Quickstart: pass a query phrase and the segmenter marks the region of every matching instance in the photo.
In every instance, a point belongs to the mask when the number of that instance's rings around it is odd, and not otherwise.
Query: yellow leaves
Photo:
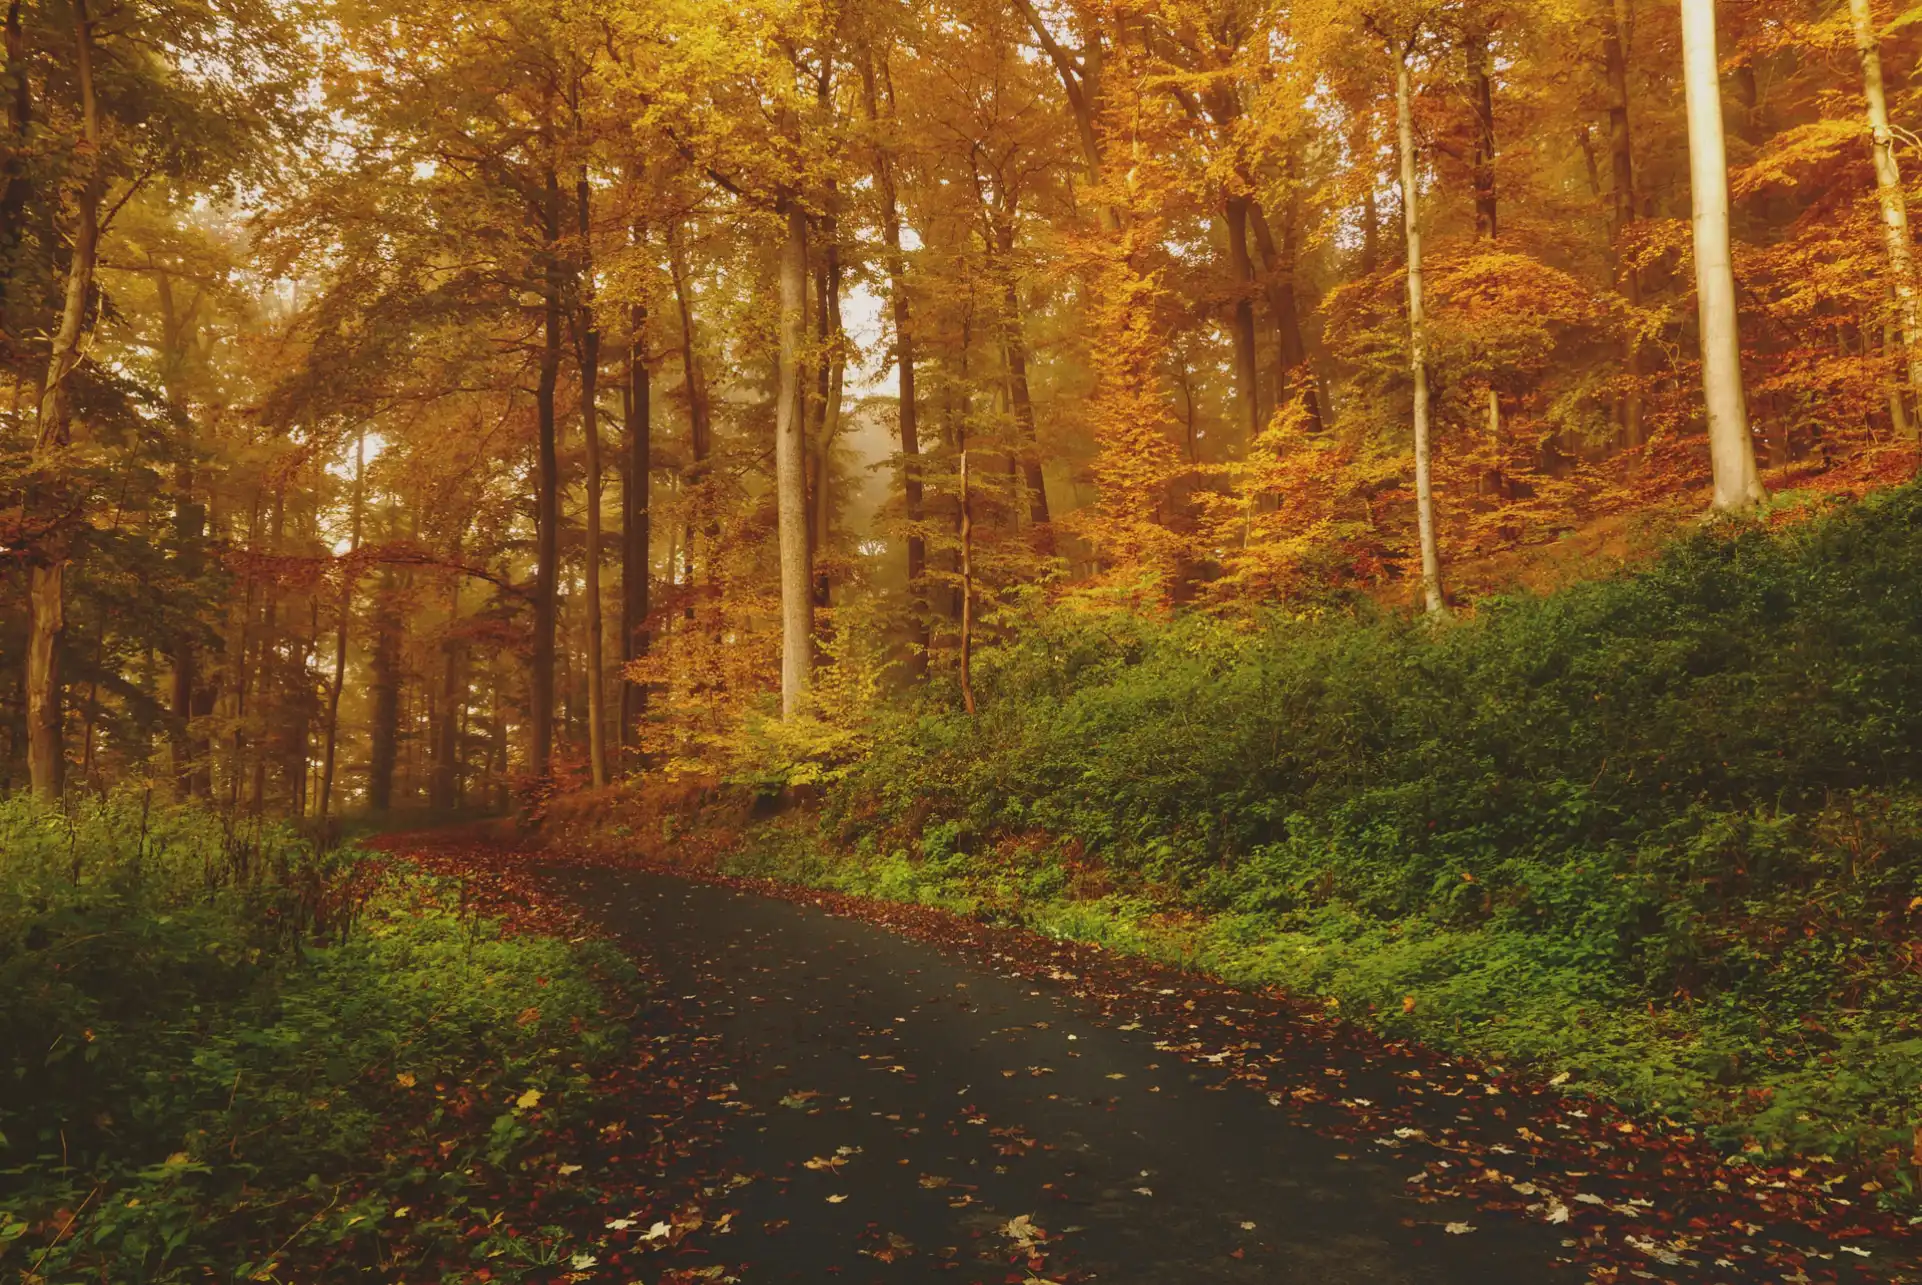
[[[541,1090],[529,1088],[517,1097],[514,1104],[518,1110],[529,1110],[538,1106],[544,1096]]]
[[[417,1082],[415,1077],[412,1073],[402,1072],[396,1075],[395,1080],[396,1084],[401,1088],[414,1088]]]
[[[1775,134],[1748,165],[1730,172],[1732,196],[1742,200],[1772,186],[1795,188],[1816,169],[1833,165],[1839,158],[1866,165],[1868,157],[1866,142],[1867,129],[1865,121],[1852,119],[1824,119],[1794,126]]]

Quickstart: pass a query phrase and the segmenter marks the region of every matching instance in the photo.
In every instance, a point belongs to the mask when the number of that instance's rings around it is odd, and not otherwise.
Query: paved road
[[[644,947],[688,1010],[723,1038],[738,1072],[724,1102],[723,1149],[742,1172],[761,1175],[734,1193],[726,1256],[747,1262],[744,1282],[983,1282],[1092,1279],[1106,1283],[1293,1282],[1314,1285],[1579,1281],[1584,1274],[1553,1264],[1562,1244],[1554,1228],[1410,1198],[1406,1169],[1368,1148],[1326,1139],[1291,1121],[1289,1110],[1154,1048],[1152,1039],[1055,988],[997,973],[991,963],[790,902],[639,871],[556,867],[549,877],[593,917]],[[1449,1221],[1475,1224],[1474,1232],[1447,1233]]]

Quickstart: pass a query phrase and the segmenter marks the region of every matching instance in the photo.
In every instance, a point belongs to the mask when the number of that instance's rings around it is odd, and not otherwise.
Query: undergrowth
[[[206,811],[149,809],[130,798],[59,813],[21,799],[0,803],[0,1047],[9,1080],[0,1098],[0,1269],[38,1282],[310,1279],[317,1263],[330,1274],[429,1279],[445,1264],[484,1259],[497,1280],[561,1251],[490,1241],[485,1196],[564,1120],[595,1067],[619,1053],[626,1031],[606,1014],[611,992],[633,983],[630,967],[612,950],[501,931],[462,909],[457,889],[344,849],[320,855],[287,832],[236,835]]]
[[[1641,570],[1550,594],[1483,601],[1470,619],[1438,628],[1366,610],[1228,621],[1191,614],[1164,621],[1059,608],[1039,612],[977,656],[978,718],[927,703],[884,710],[867,731],[868,753],[833,769],[818,811],[762,826],[733,868],[1009,918],[1311,993],[1387,1030],[1552,1074],[1644,1109],[1694,1117],[1732,1153],[1834,1154],[1880,1170],[1894,1192],[1915,1195],[1909,1156],[1922,1116],[1922,493],[1912,485],[1783,529],[1725,524],[1682,539]]]

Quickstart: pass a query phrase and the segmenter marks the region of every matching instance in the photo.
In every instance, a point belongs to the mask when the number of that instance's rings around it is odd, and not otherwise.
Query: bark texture
[[[1406,273],[1410,331],[1410,369],[1413,386],[1413,425],[1416,492],[1424,608],[1431,617],[1446,615],[1434,510],[1431,467],[1430,419],[1430,393],[1426,363],[1427,342],[1423,287],[1423,268],[1418,173],[1412,112],[1412,76],[1407,49],[1398,50],[1397,99],[1400,175],[1407,262]]]
[[[1713,508],[1726,512],[1744,512],[1765,498],[1757,470],[1742,379],[1738,311],[1730,243],[1726,148],[1721,100],[1714,0],[1682,0],[1682,32],[1689,143],[1694,247],[1704,393],[1713,476]]]
[[[812,675],[813,591],[809,553],[804,394],[801,368],[805,338],[808,273],[808,232],[806,211],[790,197],[784,212],[785,229],[779,268],[780,297],[775,466],[782,630],[782,717],[795,717],[810,687]]]

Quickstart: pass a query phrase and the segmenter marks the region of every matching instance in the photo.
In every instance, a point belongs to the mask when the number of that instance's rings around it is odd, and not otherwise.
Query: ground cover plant
[[[1472,620],[1441,629],[1375,614],[1150,622],[1133,615],[1047,612],[978,659],[979,717],[922,708],[879,721],[869,753],[832,774],[818,814],[764,824],[731,867],[1021,919],[1052,931],[1175,956],[1243,980],[1283,983],[1388,1030],[1532,1068],[1647,1110],[1698,1119],[1727,1151],[1841,1155],[1874,1168],[1889,1191],[1913,1196],[1922,1088],[1918,916],[1922,899],[1922,492],[1911,486],[1801,524],[1716,528],[1682,540],[1637,572],[1552,594],[1487,601]]]
[[[609,1152],[658,1159],[606,1110],[613,1095],[622,1116],[653,1101],[635,1078],[654,1055],[632,1047],[628,1022],[647,1002],[632,966],[611,946],[557,937],[526,898],[492,898],[487,916],[474,912],[480,891],[350,848],[321,853],[285,830],[238,835],[204,810],[155,810],[125,797],[60,813],[19,799],[0,804],[0,1027],[9,1082],[0,1100],[0,1263],[27,1281],[252,1280],[371,1278],[553,1279],[604,1252],[603,1184],[623,1179]],[[678,1223],[662,1182],[640,1192],[631,1185],[616,1198]],[[508,931],[497,916],[517,903],[524,930]],[[594,1168],[571,1184],[560,1167]]]

